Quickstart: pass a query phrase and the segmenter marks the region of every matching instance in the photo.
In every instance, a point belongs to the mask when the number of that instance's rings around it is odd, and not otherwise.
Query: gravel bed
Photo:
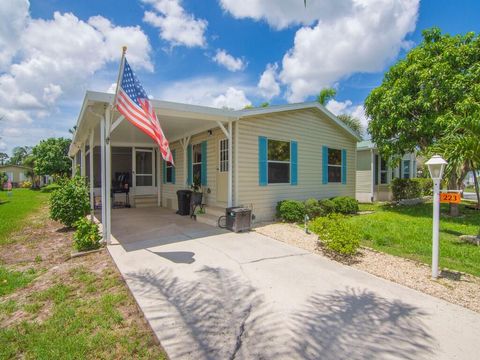
[[[435,280],[431,279],[431,268],[425,264],[376,251],[372,249],[362,247],[356,257],[348,265],[380,277],[403,285],[480,313],[480,278],[475,276],[455,271],[443,270],[439,279]],[[306,234],[304,230],[293,224],[279,223],[261,223],[256,226],[255,231],[283,242],[296,246],[323,256],[327,256],[318,245],[317,236],[313,234]]]

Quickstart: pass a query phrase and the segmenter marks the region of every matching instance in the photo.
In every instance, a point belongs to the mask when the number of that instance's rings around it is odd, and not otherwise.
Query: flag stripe
[[[120,88],[115,100],[115,103],[118,110],[128,121],[150,137],[158,144],[163,159],[173,164],[173,157],[169,147],[169,143],[163,132],[153,107],[145,91],[131,69],[126,59],[124,61],[123,72],[121,76],[121,81]]]

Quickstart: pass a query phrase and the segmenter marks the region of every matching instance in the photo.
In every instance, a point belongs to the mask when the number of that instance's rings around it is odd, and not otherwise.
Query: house
[[[12,183],[13,187],[17,187],[21,186],[24,181],[31,181],[31,176],[28,174],[32,172],[32,169],[28,167],[19,165],[0,165],[0,173],[6,173],[8,179]]]
[[[357,144],[356,189],[356,199],[361,202],[384,201],[388,201],[392,199],[392,194],[390,188],[391,181],[395,178],[413,178],[417,177],[417,162],[415,153],[410,153],[403,156],[399,166],[394,168],[390,167],[385,159],[381,157],[374,143],[370,141],[362,141]]]
[[[174,160],[174,166],[162,160],[153,141],[115,111],[111,114],[112,94],[88,91],[83,102],[69,154],[73,160],[73,168],[90,179],[91,205],[102,204],[102,217],[107,238],[112,205],[127,200],[132,207],[149,206],[160,206],[172,209],[177,209],[177,190],[188,189],[195,179],[201,184],[207,209],[204,220],[209,218],[216,223],[217,216],[210,215],[225,213],[225,208],[231,206],[243,206],[250,207],[258,220],[273,220],[277,202],[284,199],[328,198],[342,195],[355,197],[356,134],[322,106],[317,103],[292,104],[236,111],[155,100],[152,103],[165,134],[169,141]]]

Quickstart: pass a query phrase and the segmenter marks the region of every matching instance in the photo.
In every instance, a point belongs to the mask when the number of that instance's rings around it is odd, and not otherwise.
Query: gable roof
[[[357,134],[323,106],[316,102],[310,102],[269,106],[264,108],[257,108],[238,110],[222,109],[204,106],[150,99],[159,116],[169,116],[173,114],[187,118],[196,119],[215,120],[225,122],[230,122],[254,116],[260,116],[282,112],[309,109],[315,109],[324,114],[334,123],[354,138],[360,140]],[[93,104],[104,105],[113,103],[114,98],[114,94],[94,91],[87,91],[77,120],[76,128],[70,148],[69,155],[74,154],[73,149],[78,137],[88,118],[87,115]],[[84,133],[81,137],[86,137]]]
[[[326,108],[317,102],[306,102],[302,103],[295,103],[291,104],[275,105],[262,108],[258,108],[246,109],[236,111],[239,118],[243,118],[253,116],[272,114],[281,112],[290,111],[310,109],[316,109],[323,113],[338,126],[344,130],[352,136],[358,140],[361,140],[359,136],[349,127]]]

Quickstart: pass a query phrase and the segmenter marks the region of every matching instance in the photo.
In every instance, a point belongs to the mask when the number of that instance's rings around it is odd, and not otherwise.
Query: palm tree
[[[336,90],[332,88],[324,88],[320,90],[319,94],[316,99],[318,103],[325,107],[329,100],[333,99],[336,95]]]
[[[10,157],[5,153],[0,153],[0,164],[3,165],[4,165],[7,160]]]

